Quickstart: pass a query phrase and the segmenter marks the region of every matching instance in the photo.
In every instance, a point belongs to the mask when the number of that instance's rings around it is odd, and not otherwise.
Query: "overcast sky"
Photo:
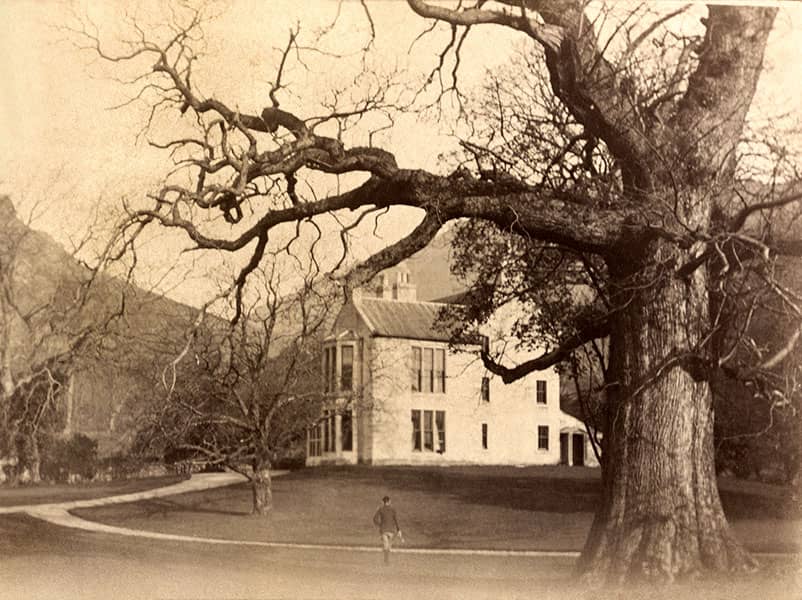
[[[147,113],[141,104],[109,111],[130,96],[130,90],[109,79],[110,71],[92,62],[92,55],[74,48],[62,26],[72,24],[72,13],[89,14],[105,36],[114,37],[125,11],[142,22],[159,21],[161,1],[144,2],[100,0],[80,3],[4,0],[0,3],[0,75],[3,84],[0,99],[0,191],[8,193],[24,213],[35,199],[44,198],[50,209],[36,221],[36,227],[47,231],[63,243],[87,221],[87,214],[99,197],[109,206],[118,203],[121,196],[135,197],[152,188],[166,172],[164,153],[148,147],[144,139],[136,137]],[[327,0],[233,0],[222,5],[220,16],[206,28],[208,52],[195,77],[206,95],[216,95],[246,112],[258,113],[268,103],[267,94],[278,54],[275,48],[284,44],[290,27],[299,21],[305,33],[333,22],[338,3]],[[798,124],[802,93],[802,10],[797,3],[788,3],[779,19],[769,47],[759,103],[767,112],[795,111]],[[433,66],[435,48],[443,38],[431,37],[407,54],[411,41],[426,25],[402,2],[369,2],[378,37],[372,60],[379,71],[396,67],[405,78],[421,77]],[[405,123],[380,139],[382,144],[395,153],[401,166],[437,169],[437,155],[454,146],[443,123]],[[507,62],[514,44],[522,41],[521,35],[499,28],[476,28],[465,48],[460,77],[466,91],[481,83],[487,71]],[[309,100],[346,76],[355,63],[346,59],[334,70],[330,65],[309,73],[295,67],[289,74],[296,96],[284,95],[282,106],[303,114],[310,107]],[[369,25],[357,2],[345,2],[335,34],[326,39],[330,49],[353,53],[367,40]],[[174,261],[174,252],[182,243],[162,237],[152,243],[151,265]],[[399,213],[387,239],[414,225],[414,212]],[[172,294],[185,301],[193,301],[196,293],[184,286]]]

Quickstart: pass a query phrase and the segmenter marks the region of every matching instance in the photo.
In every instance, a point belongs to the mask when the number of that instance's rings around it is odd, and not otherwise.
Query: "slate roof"
[[[448,332],[438,326],[438,314],[445,304],[428,302],[408,302],[364,297],[353,300],[355,306],[374,336],[449,342],[450,337]]]

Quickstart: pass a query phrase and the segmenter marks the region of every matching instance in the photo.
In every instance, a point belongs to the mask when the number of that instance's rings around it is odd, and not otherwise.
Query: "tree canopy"
[[[287,36],[261,110],[243,111],[237,98],[205,94],[194,78],[204,40],[204,10],[182,6],[167,27],[149,31],[133,21],[130,37],[112,44],[85,22],[74,31],[77,40],[103,60],[134,70],[135,97],[153,108],[148,124],[169,137],[150,142],[164,149],[179,171],[149,195],[149,205],[130,208],[130,227],[154,224],[183,231],[198,249],[249,255],[231,286],[238,308],[247,277],[278,247],[319,240],[321,219],[330,215],[337,221],[342,256],[327,266],[348,290],[427,245],[447,222],[468,219],[462,237],[502,274],[491,280],[492,267],[480,271],[475,317],[480,319],[499,302],[523,298],[526,309],[517,332],[525,340],[548,339],[544,354],[519,365],[506,365],[483,353],[486,368],[509,381],[557,364],[595,340],[605,339],[609,361],[605,367],[604,496],[579,565],[588,576],[617,580],[635,576],[666,579],[707,570],[743,570],[754,564],[725,522],[715,483],[711,379],[717,373],[765,384],[785,397],[771,370],[790,354],[801,333],[800,294],[775,276],[778,260],[800,254],[798,159],[790,146],[763,132],[749,119],[777,9],[769,6],[709,6],[701,20],[689,19],[687,7],[528,0],[442,4],[408,0],[408,7],[421,18],[421,33],[443,26],[449,34],[422,86],[398,92],[393,81],[366,58],[346,97],[336,88],[326,114],[300,114],[304,90],[286,77],[287,64],[324,54],[322,37],[346,34],[334,24],[309,43],[296,28]],[[392,118],[414,112],[422,119],[451,100],[467,129],[450,173],[403,167],[390,148],[351,135],[356,123],[378,113]],[[519,57],[486,78],[486,89],[472,98],[458,85],[465,36],[493,25],[518,32],[524,45]],[[420,223],[395,242],[353,266],[351,236],[357,228],[400,206],[420,210]],[[792,317],[790,331],[761,348],[751,343],[745,324],[758,306],[770,306]],[[371,33],[359,55],[369,58],[378,32],[372,16],[380,3],[359,2]],[[179,135],[153,116],[167,112],[185,126]]]

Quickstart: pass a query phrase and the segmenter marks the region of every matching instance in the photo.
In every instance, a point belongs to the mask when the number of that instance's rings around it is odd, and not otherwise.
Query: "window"
[[[437,442],[438,440],[437,453],[443,454],[446,448],[445,425],[445,411],[435,411],[435,424],[437,432]]]
[[[322,431],[322,435],[319,433],[319,438],[322,442],[322,452],[334,452],[336,445],[335,429],[336,429],[335,417],[332,411],[324,411],[319,427]]]
[[[536,400],[537,404],[547,404],[547,389],[545,380],[536,380]]]
[[[417,347],[412,347],[412,391],[421,391],[422,389],[421,353],[421,348]]]
[[[411,387],[413,391],[432,393],[444,393],[446,384],[445,348],[426,348],[412,346],[411,373],[412,378]]]
[[[324,388],[325,392],[330,393],[340,390],[352,390],[354,383],[354,346],[351,344],[339,346],[340,362],[338,366],[338,346],[332,346],[324,348],[323,366],[324,372]]]
[[[353,422],[352,411],[347,410],[342,413],[341,421],[342,451],[353,451]]]
[[[353,376],[354,348],[350,345],[343,345],[341,348],[341,390],[352,390],[353,386]]]
[[[446,418],[445,411],[419,410],[411,410],[412,434],[412,447],[413,451],[425,451],[432,452],[436,451],[441,454],[446,451]]]
[[[433,391],[436,393],[445,393],[445,349],[435,349],[434,358],[434,374]]]
[[[433,392],[433,348],[423,348],[423,385],[421,391],[428,392]]]
[[[334,413],[330,411],[327,421],[329,443],[327,449],[328,452],[334,452],[336,449],[336,422]]]
[[[324,370],[325,392],[332,392],[336,391],[337,356],[337,349],[335,345],[324,349]]]
[[[337,347],[330,347],[330,360],[329,383],[329,391],[334,392],[337,388]]]
[[[482,401],[486,402],[490,402],[490,390],[489,385],[490,381],[488,377],[483,377],[481,383],[481,397]]]
[[[549,430],[548,426],[538,426],[538,449],[547,450],[549,449]]]
[[[423,412],[423,450],[434,451],[434,442],[433,419],[433,411],[427,410]]]
[[[421,443],[421,411],[417,410],[412,410],[412,446],[413,450],[418,451],[422,450]]]
[[[321,427],[319,423],[310,428],[309,433],[309,455],[313,457],[321,456]]]
[[[329,348],[324,348],[323,363],[323,373],[324,387],[324,391],[328,391],[328,384],[329,362]]]
[[[328,411],[324,411],[324,415],[321,424],[322,430],[323,452],[329,452],[330,436],[330,432]]]
[[[487,423],[482,423],[481,425],[482,441],[482,448],[484,449],[488,449],[488,427]]]

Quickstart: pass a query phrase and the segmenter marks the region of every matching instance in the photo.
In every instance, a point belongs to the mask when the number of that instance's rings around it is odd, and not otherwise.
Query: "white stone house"
[[[559,375],[552,369],[534,373],[508,386],[485,369],[479,357],[479,345],[450,348],[448,335],[436,326],[443,303],[418,301],[407,270],[399,268],[391,285],[387,274],[376,298],[357,293],[341,310],[328,337],[324,341],[323,361],[324,387],[330,398],[319,424],[308,431],[306,465],[333,464],[426,464],[545,465],[552,464],[597,465],[582,422],[559,409]],[[505,361],[524,359],[505,351]],[[504,344],[505,340],[488,337],[489,344]]]

